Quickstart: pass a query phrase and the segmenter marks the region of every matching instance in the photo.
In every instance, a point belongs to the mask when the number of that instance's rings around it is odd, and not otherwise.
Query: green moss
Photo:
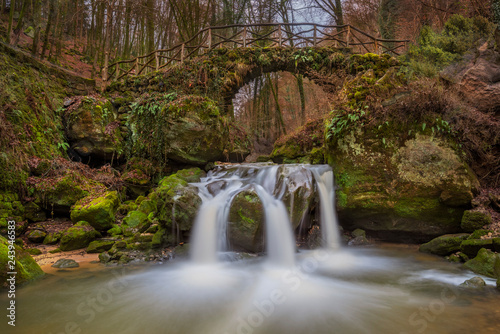
[[[456,252],[460,250],[462,242],[469,236],[466,234],[448,234],[450,235],[445,235],[435,238],[419,247],[419,251],[443,256]]]
[[[88,254],[89,253],[99,253],[110,250],[115,242],[113,241],[92,241],[88,246],[86,250]]]
[[[483,248],[479,250],[479,251],[476,257],[468,261],[464,265],[464,267],[476,273],[490,277],[495,277],[495,262],[500,260],[498,259],[499,255],[489,250]]]
[[[100,233],[95,230],[90,224],[84,221],[82,221],[69,228],[63,231],[60,243],[60,249],[63,251],[68,251],[77,249],[86,248],[95,238],[100,237]]]
[[[130,227],[136,227],[138,226],[147,220],[147,214],[144,213],[140,211],[132,211],[124,218],[123,223]]]
[[[462,229],[467,232],[472,232],[476,230],[480,229],[485,225],[491,224],[491,216],[489,213],[485,212],[468,210],[464,212],[462,219],[461,224]]]
[[[12,259],[9,255],[9,243],[7,239],[0,235],[0,278],[3,286],[7,283],[7,278],[11,277],[6,273],[11,272],[17,272],[16,277],[16,284],[21,284],[43,276],[45,274],[40,267],[30,255],[30,254],[15,244],[13,251],[15,254],[15,269],[10,269],[10,266]]]
[[[73,207],[71,211],[71,218],[73,222],[86,221],[93,227],[98,230],[102,231],[110,229],[115,221],[115,214],[120,202],[116,191],[112,191],[100,197],[93,199],[88,203],[89,198],[84,198]]]

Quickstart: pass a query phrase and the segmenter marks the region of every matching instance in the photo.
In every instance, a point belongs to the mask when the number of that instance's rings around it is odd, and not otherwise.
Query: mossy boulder
[[[205,172],[199,168],[189,168],[191,169],[186,169],[180,170],[176,172],[176,176],[185,181],[189,183],[200,182],[201,178],[206,176]]]
[[[468,210],[464,212],[461,222],[461,227],[464,231],[468,232],[472,232],[476,230],[480,229],[484,226],[490,224],[492,220],[490,214],[488,212]]]
[[[34,222],[40,222],[46,220],[46,215],[42,208],[34,202],[30,202],[24,205],[25,211],[25,218],[29,220],[27,221]]]
[[[115,242],[116,241],[106,240],[97,240],[91,242],[86,249],[87,253],[101,253],[110,250]]]
[[[479,250],[483,249],[484,248],[492,250],[493,248],[493,240],[491,239],[470,239],[468,240],[464,240],[460,245],[460,250],[464,253],[471,258],[475,257],[478,254]]]
[[[479,185],[477,179],[454,149],[453,142],[426,134],[418,134],[414,136],[399,136],[400,132],[408,133],[408,128],[398,128],[395,124],[385,125],[373,128],[360,126],[332,135],[327,143],[327,158],[334,171],[338,188],[336,192],[340,223],[349,229],[360,228],[370,231],[374,231],[383,239],[394,240],[400,238],[410,238],[415,241],[423,240],[440,235],[461,232],[460,223],[463,212],[472,199]]]
[[[468,261],[464,265],[464,267],[476,273],[490,277],[496,277],[498,274],[498,272],[495,272],[495,264],[499,261],[499,254],[495,253],[490,250],[482,248],[478,253],[476,257]]]
[[[36,229],[37,230],[33,230],[27,235],[28,240],[34,243],[42,243],[46,237],[47,235],[48,234],[44,231]]]
[[[210,161],[217,161],[222,159],[224,150],[228,143],[228,130],[225,124],[225,119],[220,113],[216,102],[208,98],[194,95],[183,96],[175,99],[172,95],[168,96],[159,95],[143,101],[135,106],[128,121],[132,131],[131,140],[132,150],[151,160],[160,161],[172,160],[179,163],[197,166],[204,166]]]
[[[99,232],[94,229],[89,223],[84,221],[80,221],[72,227],[65,230],[62,234],[60,242],[60,249],[63,251],[69,251],[78,249],[85,248],[95,239],[101,236]]]
[[[264,242],[263,237],[264,222],[263,207],[262,202],[254,190],[247,190],[237,194],[233,200],[229,214],[228,237],[232,249],[236,249],[241,251],[254,252],[258,252],[263,251]]]
[[[17,272],[16,277],[16,284],[21,284],[40,277],[44,275],[43,271],[30,254],[17,245],[12,245],[13,249],[12,249],[15,253],[15,267],[11,269],[9,261],[13,260],[9,256],[9,246],[11,246],[7,239],[0,235],[0,281],[2,287],[7,287],[8,282],[7,280],[11,276],[6,274],[9,272]]]
[[[29,183],[28,190],[35,199],[35,204],[51,212],[67,215],[70,211],[71,207],[77,202],[90,194],[104,189],[105,187],[100,183],[89,179],[76,171],[68,171],[64,175],[55,177],[29,177]]]
[[[419,251],[438,255],[443,256],[448,255],[457,251],[460,250],[460,246],[462,241],[466,240],[469,235],[461,233],[463,234],[451,234],[445,235],[435,238],[419,247]]]
[[[108,161],[114,158],[119,158],[124,149],[124,140],[125,136],[120,129],[121,122],[118,118],[118,114],[111,101],[104,99],[96,99],[92,97],[85,97],[77,102],[77,104],[71,108],[71,111],[65,114],[66,127],[68,139],[72,149],[78,153],[81,157],[100,160]]]
[[[62,232],[54,232],[52,233],[48,233],[44,239],[42,244],[49,245],[57,244],[61,238],[62,234]]]
[[[124,224],[130,227],[134,227],[134,228],[138,226],[146,221],[148,217],[148,215],[140,211],[130,211],[123,221]]]
[[[86,221],[97,230],[102,231],[110,229],[115,221],[115,214],[120,203],[117,191],[113,191],[95,199],[89,198],[85,198],[74,206],[71,211],[71,218],[73,222]]]

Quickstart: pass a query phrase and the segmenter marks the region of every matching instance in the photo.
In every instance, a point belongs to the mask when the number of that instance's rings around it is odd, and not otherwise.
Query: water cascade
[[[217,263],[220,252],[227,252],[227,227],[229,213],[232,201],[237,194],[245,190],[255,190],[263,205],[265,218],[266,244],[268,259],[271,263],[290,267],[294,262],[295,244],[292,226],[283,199],[288,193],[290,200],[290,212],[295,206],[295,196],[290,193],[300,187],[315,187],[310,180],[316,180],[316,187],[319,193],[321,212],[321,226],[324,246],[331,249],[339,248],[339,240],[338,225],[334,208],[333,172],[329,166],[325,165],[318,166],[302,165],[245,164],[238,165],[219,166],[208,174],[201,182],[193,185],[198,187],[200,196],[203,201],[194,225],[191,244],[192,249],[191,254],[193,261],[197,263]]]

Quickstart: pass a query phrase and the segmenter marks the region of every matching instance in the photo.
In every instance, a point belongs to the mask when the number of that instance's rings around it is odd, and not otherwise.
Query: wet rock
[[[360,229],[356,229],[350,233],[354,237],[365,237],[366,239],[366,232],[364,230]]]
[[[495,265],[498,260],[499,255],[495,253],[490,250],[482,248],[478,253],[476,257],[468,261],[464,265],[464,267],[476,273],[490,277],[495,277],[496,272],[495,271]]]
[[[484,211],[477,211],[469,210],[464,212],[461,223],[461,227],[464,231],[468,232],[472,232],[476,230],[481,229],[482,227],[491,223],[491,215]]]
[[[471,258],[475,257],[482,248],[484,248],[492,250],[493,248],[493,243],[492,239],[472,239],[468,240],[465,240],[461,243],[460,247],[461,251],[467,255]]]
[[[101,236],[99,232],[94,229],[88,222],[82,221],[74,225],[74,226],[67,229],[63,232],[60,243],[60,249],[63,251],[67,251],[85,248],[95,239]]]
[[[428,135],[420,134],[405,141],[393,134],[379,134],[376,129],[358,128],[328,142],[327,157],[334,171],[338,188],[336,192],[339,219],[346,229],[361,228],[376,233],[380,239],[394,240],[394,236],[407,238],[411,240],[423,240],[440,235],[460,232],[460,223],[464,210],[469,205],[479,185],[477,178],[471,173],[470,169],[457,154],[449,142]],[[387,136],[382,142],[381,135]]]
[[[466,240],[469,235],[462,233],[460,234],[451,234],[445,235],[435,238],[419,247],[419,251],[438,255],[443,256],[453,253],[459,250],[461,245],[462,241]]]
[[[319,248],[322,247],[323,241],[322,233],[319,227],[320,226],[314,225],[309,231],[307,237],[307,244],[308,248],[313,249]]]
[[[75,268],[79,267],[79,265],[75,260],[71,259],[60,259],[50,267],[61,269]]]
[[[359,235],[350,240],[348,243],[349,246],[360,246],[369,245],[370,243],[365,236]]]
[[[28,235],[28,240],[34,243],[42,243],[46,237],[47,235],[48,234],[44,231],[40,230],[32,230]]]
[[[116,241],[97,240],[99,241],[93,241],[88,245],[87,250],[86,248],[87,253],[101,253],[110,250],[115,242]]]
[[[239,193],[233,200],[229,215],[228,236],[231,248],[238,250],[252,252],[258,252],[263,251],[263,225],[264,219],[262,202],[254,190],[253,189]]]
[[[0,270],[0,286],[7,287],[7,278],[10,278],[6,273],[12,271],[17,272],[16,277],[16,285],[38,278],[44,275],[43,271],[30,254],[17,245],[14,245],[15,257],[14,269],[9,268],[5,271],[7,265],[12,259],[9,255],[9,246],[10,244],[7,239],[0,235],[0,262],[2,265],[2,270]]]
[[[111,257],[109,253],[107,252],[102,252],[104,253],[100,253],[98,257],[99,257],[100,262],[105,263],[109,263],[107,262],[111,261]]]
[[[110,229],[115,221],[115,214],[120,202],[116,191],[112,191],[103,196],[91,200],[90,203],[87,203],[89,199],[84,199],[78,202],[71,210],[71,218],[73,222],[86,221],[97,230],[102,231]]]
[[[472,288],[481,288],[486,286],[486,282],[480,277],[477,277],[477,276],[467,280],[460,284],[460,286]]]

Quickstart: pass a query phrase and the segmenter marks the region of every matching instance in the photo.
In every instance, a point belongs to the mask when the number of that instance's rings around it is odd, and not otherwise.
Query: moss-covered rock
[[[264,244],[263,239],[264,219],[262,202],[254,190],[246,190],[238,194],[233,200],[229,214],[228,237],[232,249],[236,249],[241,251],[254,252],[258,252],[263,251]]]
[[[24,205],[25,211],[25,218],[29,220],[31,222],[40,222],[46,220],[46,215],[42,208],[35,203],[34,202],[30,202]]]
[[[128,121],[132,131],[130,144],[132,151],[141,156],[160,162],[171,160],[181,163],[204,167],[209,161],[222,160],[225,145],[228,141],[228,130],[225,124],[224,117],[220,115],[216,102],[208,98],[197,96],[184,96],[174,99],[172,95],[165,96],[161,94],[142,101],[133,107]]]
[[[200,182],[201,178],[206,176],[205,172],[199,168],[189,168],[191,169],[186,169],[180,170],[176,172],[176,176],[185,181],[189,183]]]
[[[123,221],[124,224],[130,227],[136,227],[138,226],[147,220],[148,216],[148,215],[140,211],[130,211]]]
[[[484,248],[492,250],[493,248],[493,243],[492,239],[472,239],[468,240],[464,240],[460,245],[460,250],[471,258],[475,257],[480,250]]]
[[[80,156],[92,158],[105,161],[118,158],[124,151],[124,136],[120,129],[120,121],[118,118],[118,114],[111,101],[104,99],[97,99],[93,97],[85,97],[72,106],[71,111],[65,114],[67,134],[72,149],[76,151]]]
[[[97,240],[91,242],[86,249],[87,253],[101,253],[110,250],[115,242],[116,241]]]
[[[44,275],[44,273],[40,267],[32,257],[25,251],[17,245],[10,244],[8,240],[2,236],[0,236],[0,281],[3,287],[7,287],[8,283],[7,279],[11,276],[6,274],[9,272],[17,272],[15,282],[19,284],[38,278]],[[15,263],[12,269],[10,266],[12,262],[8,263],[14,258]],[[9,251],[13,251],[15,253],[9,253]],[[15,254],[15,257],[9,256]],[[8,249],[10,245],[11,249]]]
[[[43,244],[47,245],[51,245],[56,244],[58,243],[62,236],[62,232],[54,232],[52,233],[48,233],[44,239],[43,242]]]
[[[102,231],[110,229],[115,221],[115,214],[120,202],[116,191],[112,191],[103,196],[94,199],[90,198],[86,198],[76,204],[71,210],[71,218],[73,222],[86,221],[97,230]]]
[[[44,231],[36,229],[37,230],[33,230],[27,235],[28,240],[34,243],[42,243],[46,237],[47,235],[48,234]]]
[[[99,232],[94,229],[89,223],[84,221],[80,221],[72,227],[65,230],[62,234],[60,245],[60,249],[63,251],[68,251],[78,249],[85,248],[96,238],[101,236]]]
[[[443,256],[448,255],[457,251],[460,250],[460,246],[463,241],[470,235],[466,234],[448,234],[433,239],[427,243],[423,244],[419,247],[419,251]]]
[[[481,229],[482,227],[491,223],[491,216],[488,212],[468,210],[464,212],[461,223],[461,227],[464,231],[468,232],[472,232],[476,230]]]
[[[374,128],[361,127],[335,134],[328,142],[328,158],[336,176],[336,181],[340,188],[337,192],[337,203],[341,222],[345,223],[347,228],[362,228],[366,230],[377,231],[381,237],[392,238],[396,235],[421,239],[431,236],[460,232],[460,218],[478,186],[478,181],[467,166],[455,152],[451,143],[446,140],[427,135],[417,135],[411,139],[403,140],[393,125]]]
[[[464,265],[464,267],[476,273],[484,275],[490,277],[495,277],[495,264],[498,260],[499,255],[489,250],[482,248],[478,253],[476,257],[468,261]]]

